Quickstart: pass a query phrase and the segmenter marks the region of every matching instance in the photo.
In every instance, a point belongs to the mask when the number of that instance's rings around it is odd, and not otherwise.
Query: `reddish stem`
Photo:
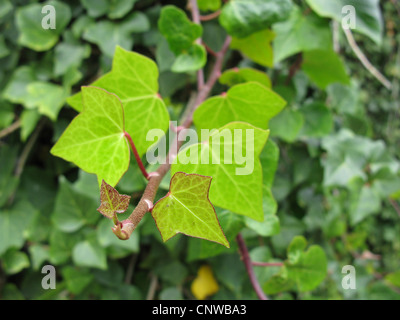
[[[217,53],[209,47],[206,43],[202,42],[203,45],[208,53],[215,57],[217,57]]]
[[[259,262],[254,262],[253,260],[252,265],[254,266],[271,267],[277,266],[280,267],[284,265],[283,263],[275,263]]]
[[[133,141],[129,133],[125,131],[124,134],[128,141],[130,145],[136,160],[143,175],[147,180],[149,179],[149,175],[146,170],[144,165],[140,157]]]
[[[261,287],[257,279],[253,269],[251,260],[245,243],[243,238],[241,234],[239,233],[236,238],[239,247],[240,253],[246,268],[248,274],[252,285],[257,295],[260,300],[268,300],[267,296],[266,296]]]
[[[201,21],[208,21],[216,18],[221,14],[221,10],[217,10],[219,11],[216,11],[210,14],[206,15],[201,15],[200,18]]]

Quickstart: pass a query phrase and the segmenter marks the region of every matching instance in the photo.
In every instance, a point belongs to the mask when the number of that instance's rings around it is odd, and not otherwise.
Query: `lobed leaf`
[[[130,199],[131,197],[127,195],[121,195],[118,191],[108,184],[103,180],[101,185],[100,194],[101,206],[96,210],[111,220],[114,217],[115,213],[122,213],[126,211],[129,205]]]
[[[269,120],[278,114],[282,110],[286,103],[281,97],[270,89],[255,82],[249,82],[234,86],[228,90],[227,95],[212,97],[203,102],[196,110],[193,116],[194,123],[198,129],[212,129],[219,128],[230,122],[237,121],[247,122],[257,127],[267,129]]]
[[[267,140],[269,134],[269,130],[263,130],[255,127],[247,123],[237,122],[232,122],[225,126],[212,132],[204,142],[197,144],[193,144],[186,148],[182,148],[171,167],[171,174],[181,171],[189,173],[194,173],[213,177],[214,181],[210,189],[210,200],[217,206],[249,217],[261,222],[264,218],[262,203],[262,171],[259,156]],[[246,155],[247,161],[242,159],[239,155]]]
[[[169,115],[164,103],[158,94],[158,72],[156,64],[150,59],[144,56],[134,52],[127,51],[117,45],[113,61],[112,71],[106,74],[91,84],[97,86],[115,94],[120,98],[123,105],[125,130],[129,133],[133,140],[140,156],[144,155],[149,147],[158,141],[150,141],[146,138],[149,131],[153,129],[159,129],[165,132],[168,128],[169,124]],[[82,111],[82,93],[78,93],[68,99],[67,102],[78,111]]]
[[[212,178],[195,174],[188,174],[181,172],[176,172],[173,176],[170,183],[170,189],[167,195],[158,201],[155,205],[152,211],[152,215],[160,232],[164,242],[171,238],[178,233],[182,233],[189,236],[200,238],[219,243],[229,248],[229,244],[222,231],[213,206],[209,200],[208,195]]]
[[[100,185],[102,180],[107,180],[110,184],[115,186],[129,167],[130,157],[129,146],[124,134],[124,111],[121,102],[117,96],[100,88],[92,87],[83,87],[82,90],[84,103],[84,107],[82,113],[75,117],[58,141],[53,147],[50,152],[54,155],[74,163],[83,170],[87,172],[96,174]]]

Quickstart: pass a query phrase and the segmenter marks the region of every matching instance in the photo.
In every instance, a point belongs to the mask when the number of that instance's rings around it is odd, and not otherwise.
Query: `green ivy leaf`
[[[152,211],[152,215],[160,232],[164,242],[178,233],[182,233],[189,236],[200,238],[219,243],[229,248],[229,244],[225,236],[222,231],[213,206],[209,200],[208,195],[212,178],[195,174],[188,174],[181,172],[176,172],[172,177],[168,194],[157,202]]]
[[[311,51],[304,52],[303,56],[303,60],[302,69],[317,86],[324,90],[328,87],[327,86],[333,83],[340,83],[348,85],[350,84],[350,80],[345,68],[343,61],[339,57],[333,50],[315,50]]]
[[[225,70],[219,78],[219,82],[226,85],[231,86],[247,82],[256,82],[268,88],[271,88],[271,81],[266,73],[256,69],[248,68],[235,68],[233,69]]]
[[[11,208],[7,209],[0,209],[0,257],[10,248],[18,249],[22,247],[24,243],[24,233],[27,228],[32,220],[34,216],[35,211],[31,204],[24,200],[22,200],[15,203]]]
[[[14,106],[0,98],[0,102],[2,106],[2,107],[0,110],[0,129],[2,129],[8,127],[13,121],[15,117],[14,112]]]
[[[292,241],[288,249],[288,260],[284,262],[287,269],[288,280],[289,279],[293,280],[297,285],[300,292],[314,290],[324,279],[327,273],[327,259],[325,253],[320,246],[312,245],[306,252],[304,250],[308,242],[301,236],[297,236]]]
[[[385,276],[385,281],[395,286],[400,287],[400,271],[395,271],[397,272],[390,273]]]
[[[295,6],[288,20],[278,23],[273,26],[273,30],[277,36],[276,37],[273,43],[274,53],[274,62],[277,63],[299,52],[320,49],[326,50],[332,48],[332,38],[329,23],[326,19],[322,19],[313,14],[303,15],[299,7]],[[309,38],[312,33],[312,40]]]
[[[91,24],[86,30],[83,35],[84,39],[98,45],[103,53],[109,57],[113,57],[115,50],[117,46],[130,50],[134,44],[133,39],[133,33],[139,33],[147,31],[150,27],[147,17],[142,13],[136,12],[131,15],[121,22],[101,21],[100,22]],[[106,33],[107,37],[104,36]]]
[[[56,227],[62,231],[70,233],[78,230],[86,224],[93,224],[98,220],[99,216],[95,211],[97,206],[96,202],[93,199],[77,190],[63,177],[60,180],[60,186],[57,194],[52,220]]]
[[[280,224],[279,219],[276,215],[278,205],[274,198],[270,188],[263,185],[263,205],[264,219],[262,222],[256,221],[248,217],[245,217],[246,226],[253,230],[258,234],[262,236],[267,237],[280,233]]]
[[[88,15],[94,18],[97,18],[106,14],[111,19],[119,19],[124,17],[133,7],[137,0],[82,0],[81,2],[88,12]]]
[[[193,42],[202,35],[203,31],[201,26],[190,21],[184,11],[174,6],[169,5],[164,7],[163,6],[158,22],[158,26],[160,31],[166,39],[172,52],[175,54],[176,58],[171,68],[172,72],[185,72],[198,70],[204,66],[206,62],[207,56],[204,46],[202,46]]]
[[[168,5],[163,7],[158,22],[158,27],[160,31],[167,40],[170,48],[176,55],[180,54],[184,51],[189,49],[192,45],[195,40],[201,36],[203,31],[201,26],[190,21],[184,11],[172,5]]]
[[[37,80],[36,76],[35,71],[32,67],[28,66],[21,66],[14,71],[8,83],[3,92],[3,97],[13,103],[18,104],[22,104],[28,108],[33,108],[34,106],[30,104],[29,100],[30,96],[27,89],[28,85],[33,82]]]
[[[190,261],[205,259],[219,255],[223,253],[229,253],[228,249],[218,244],[213,242],[203,241],[201,239],[191,238],[190,237],[189,241],[187,253],[187,260]],[[227,239],[230,244],[232,244],[232,250],[236,245],[235,238],[240,231],[244,226],[243,217],[233,213],[226,210],[221,211],[216,208],[218,219],[222,229],[226,234]]]
[[[117,95],[121,100],[123,105],[125,117],[125,130],[131,135],[140,156],[144,155],[149,147],[157,141],[147,141],[146,137],[149,131],[153,129],[160,129],[165,132],[169,126],[169,115],[164,103],[158,95],[158,72],[156,64],[150,59],[137,53],[127,51],[117,46],[113,61],[112,71],[108,73],[96,81],[91,85],[102,88]],[[78,111],[82,111],[82,94],[78,93],[68,99],[67,102]],[[111,180],[104,179],[111,184]]]
[[[233,37],[230,45],[232,49],[236,49],[253,61],[263,66],[272,67],[273,65],[273,50],[271,44],[272,41],[275,37],[275,33],[267,29],[261,31],[253,33],[245,38],[237,38]]]
[[[215,11],[221,8],[221,0],[197,0],[199,9],[202,11]]]
[[[333,116],[330,110],[326,106],[325,104],[317,102],[307,104],[300,108],[300,112],[304,115],[304,125],[300,134],[305,136],[312,137],[322,137],[330,134],[333,128]]]
[[[24,269],[29,267],[30,266],[30,262],[28,257],[26,253],[20,251],[14,250],[9,250],[3,255],[2,260],[2,267],[6,274],[10,275],[18,273]]]
[[[27,87],[27,91],[29,95],[29,105],[33,105],[33,106],[38,108],[39,113],[43,115],[48,116],[51,120],[56,121],[60,110],[63,106],[69,93],[66,89],[60,86],[51,83],[38,81],[30,83]]]
[[[16,23],[19,30],[19,35],[18,42],[22,45],[36,51],[45,51],[50,49],[57,43],[59,35],[61,34],[71,19],[71,10],[67,4],[57,1],[49,1],[47,2],[38,4],[38,3],[31,4],[17,9],[16,16]],[[46,5],[53,5],[56,13],[56,29],[44,29],[42,26],[42,19],[46,17],[42,12],[42,8]]]
[[[262,221],[264,217],[262,205],[262,171],[259,156],[267,140],[269,134],[269,130],[263,130],[246,123],[237,122],[233,122],[213,132],[206,141],[198,144],[194,144],[180,151],[171,168],[171,174],[181,171],[189,173],[194,173],[213,177],[213,183],[210,189],[210,200],[217,206],[239,214],[245,215],[258,221]],[[246,164],[233,156],[234,153],[248,156],[248,161]],[[225,158],[224,149],[228,150],[226,160]],[[226,135],[232,137],[231,139],[222,138]],[[247,133],[252,133],[253,136],[247,137]],[[236,138],[233,138],[236,131]]]
[[[84,108],[81,114],[75,117],[74,119],[51,150],[52,154],[74,163],[86,172],[93,173],[98,176],[99,186],[103,179],[109,181],[110,185],[116,185],[128,168],[130,160],[129,146],[124,134],[124,110],[118,97],[102,89],[94,87],[83,87],[82,89],[84,104]]]
[[[20,133],[21,141],[26,141],[26,140],[30,135],[36,127],[37,124],[41,116],[37,109],[26,109],[22,111],[20,119],[21,119],[21,129]]]
[[[106,217],[110,219],[113,219],[116,213],[122,213],[126,211],[129,205],[130,199],[131,197],[127,195],[121,195],[118,191],[108,184],[103,180],[101,185],[100,194],[101,205],[97,210]]]
[[[340,23],[347,16],[347,12],[342,14],[342,8],[348,5],[355,7],[356,21],[355,31],[359,32],[367,36],[375,42],[376,44],[381,45],[382,41],[383,27],[384,29],[382,14],[380,9],[379,0],[366,0],[362,1],[354,0],[306,0],[310,7],[322,17],[328,17],[334,19]]]
[[[269,127],[271,131],[271,136],[280,138],[285,141],[290,143],[294,142],[297,138],[303,126],[304,122],[304,116],[300,111],[287,108],[284,110],[270,121]]]
[[[240,38],[246,37],[253,33],[267,28],[272,24],[286,19],[289,15],[292,8],[292,0],[232,0],[223,6],[219,20],[220,24],[224,27],[229,34],[235,37]]]
[[[307,240],[302,236],[295,236],[292,240],[287,250],[288,259],[284,262],[284,266],[280,268],[279,272],[276,274],[265,283],[264,283],[263,288],[267,294],[274,294],[291,289],[296,284],[298,289],[301,292],[310,291],[316,288],[324,279],[327,273],[327,259],[325,253],[322,248],[316,245],[310,246],[306,252]]]
[[[72,68],[79,68],[81,65],[83,60],[89,57],[91,51],[89,45],[83,45],[78,43],[64,42],[60,42],[55,48],[54,53],[54,72],[55,76],[63,75]]]
[[[0,180],[0,209],[7,202],[11,194],[15,192],[19,184],[19,179],[14,175],[15,165],[17,161],[18,150],[16,146],[12,148],[7,145],[5,145],[0,148],[0,176],[2,177]]]
[[[354,133],[346,129],[343,129],[336,134],[324,137],[322,140],[322,147],[328,151],[326,158],[322,162],[324,169],[324,186],[339,186],[348,187],[349,183],[352,180],[356,178],[360,178],[367,182],[367,176],[364,170],[370,159],[382,157],[384,148],[382,141],[373,141],[365,137],[356,136]]]
[[[78,268],[70,266],[67,266],[62,269],[62,273],[63,277],[66,282],[67,290],[73,294],[79,294],[91,283],[94,278],[94,276],[89,269]]]
[[[360,183],[353,183],[357,186],[353,186],[353,184],[350,184],[350,188],[353,189],[352,194],[350,200],[350,222],[353,227],[369,216],[381,212],[381,198],[374,185],[362,185],[363,183],[361,180]]]
[[[268,121],[275,116],[282,110],[286,103],[281,97],[270,89],[254,82],[250,82],[237,85],[229,89],[225,96],[223,95],[209,98],[198,107],[194,113],[193,120],[198,129],[212,129],[219,128],[228,123],[234,121],[243,121],[264,129],[268,127]]]
[[[97,238],[89,236],[89,238],[83,241],[76,244],[73,249],[72,253],[72,257],[75,265],[85,267],[91,267],[100,269],[105,270],[107,269],[107,258],[106,254],[105,249],[100,246],[97,241]]]
[[[178,73],[186,72],[191,71],[195,71],[200,69],[206,64],[207,58],[207,54],[205,48],[202,46],[197,44],[193,44],[186,52],[181,54],[177,56],[173,63],[171,67],[171,71]]]

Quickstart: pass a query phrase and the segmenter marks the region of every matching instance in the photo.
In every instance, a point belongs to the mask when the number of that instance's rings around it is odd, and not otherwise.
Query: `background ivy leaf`
[[[97,269],[107,270],[107,258],[106,254],[105,249],[101,247],[98,243],[96,238],[90,235],[87,239],[83,241],[76,244],[73,249],[72,253],[72,257],[74,262],[77,266],[99,268]]]
[[[99,215],[96,213],[97,203],[91,198],[75,189],[63,176],[60,180],[60,188],[56,198],[52,220],[56,227],[62,231],[69,233],[77,231],[85,225],[89,224],[93,224],[99,219]]]
[[[190,21],[184,11],[174,6],[170,5],[163,7],[158,22],[158,27],[160,31],[164,36],[167,39],[170,49],[177,55],[181,54],[184,50],[188,50],[192,45],[194,41],[202,35],[202,28],[201,26]]]
[[[193,44],[187,51],[177,56],[173,63],[171,67],[171,71],[179,73],[179,72],[183,72],[194,71],[201,69],[206,63],[207,58],[207,54],[205,48],[201,45]]]
[[[282,110],[286,103],[281,97],[270,89],[254,82],[250,82],[237,85],[229,89],[226,95],[213,97],[209,98],[198,107],[195,112],[193,118],[195,124],[198,130],[203,129],[212,129],[219,128],[228,123],[234,121],[240,121],[247,122],[257,127],[264,129],[268,127],[268,121],[275,116]]]
[[[121,195],[118,191],[108,184],[103,180],[101,184],[100,195],[101,206],[97,210],[105,216],[110,219],[112,219],[116,213],[122,213],[126,211],[129,205],[130,199],[131,197],[127,195]]]
[[[212,176],[213,180],[210,190],[210,199],[215,205],[239,214],[245,215],[258,221],[262,221],[264,217],[262,205],[262,176],[259,155],[265,144],[269,134],[269,130],[263,130],[242,122],[232,122],[211,134],[206,141],[198,144],[194,144],[181,150],[171,168],[171,174],[181,171],[203,175]],[[244,169],[246,165],[244,163],[240,164],[233,156],[234,152],[241,152],[242,155],[248,154],[249,158],[248,168]],[[233,139],[235,130],[240,133],[242,139]],[[254,133],[253,137],[246,138],[246,130],[250,130]],[[231,135],[232,139],[221,139],[226,134]],[[224,152],[225,148],[230,149],[225,158]],[[250,166],[252,171],[247,174],[244,171],[250,170]],[[239,172],[243,170],[243,174]]]
[[[304,51],[317,50],[326,50],[332,48],[332,36],[328,21],[313,14],[303,15],[299,7],[295,6],[292,11],[288,20],[274,24],[273,29],[274,33],[277,35],[273,42],[274,58],[274,62],[275,64],[297,53]],[[308,39],[312,33],[312,40]]]
[[[219,82],[226,85],[231,86],[247,82],[257,82],[262,85],[268,88],[271,88],[271,81],[266,73],[256,69],[250,68],[243,68],[237,69],[229,69],[224,71],[220,77]]]
[[[24,233],[26,229],[29,225],[33,218],[35,210],[28,201],[24,200],[20,200],[15,203],[11,208],[5,209],[0,209],[0,257],[10,248],[18,249],[22,247],[24,243]]]
[[[215,11],[219,9],[220,9],[222,2],[221,4],[221,0],[198,0],[198,6],[200,10],[205,11]]]
[[[107,14],[110,19],[119,19],[124,17],[133,7],[137,0],[82,0],[82,5],[87,9],[88,15],[94,18],[97,18]]]
[[[266,29],[261,31],[253,33],[245,38],[232,38],[231,47],[233,49],[240,50],[241,53],[253,61],[263,66],[273,67],[273,51],[271,43],[275,37],[275,33],[268,29]]]
[[[340,83],[348,85],[351,84],[343,62],[336,53],[332,50],[314,50],[305,52],[303,56],[303,60],[302,69],[317,86],[322,89],[326,89],[327,86],[333,83]]]
[[[348,5],[355,7],[356,17],[356,26],[355,31],[362,33],[372,39],[376,44],[381,45],[382,41],[383,23],[382,15],[379,4],[379,0],[367,0],[363,1],[351,0],[306,0],[310,7],[321,16],[331,18],[341,23],[343,18],[349,13],[342,14],[342,8]]]
[[[159,129],[165,132],[169,126],[169,114],[162,99],[158,95],[158,72],[156,64],[150,59],[137,53],[127,51],[117,46],[113,61],[112,71],[106,74],[91,84],[94,86],[102,88],[117,95],[121,100],[123,105],[125,118],[125,129],[131,136],[140,155],[144,155],[150,146],[157,141],[147,141],[146,137],[149,131],[153,129]],[[78,111],[82,111],[82,94],[78,93],[68,99],[67,102]]]
[[[195,174],[188,174],[181,172],[176,172],[171,179],[170,189],[167,195],[156,203],[152,211],[152,215],[164,241],[166,241],[178,233],[182,233],[186,235],[201,238],[219,243],[229,248],[229,244],[225,236],[222,231],[216,215],[215,210],[208,198],[208,194],[212,178]]]
[[[51,83],[43,82],[31,82],[27,87],[27,91],[30,96],[29,99],[29,105],[37,106],[39,113],[49,117],[51,120],[55,121],[57,118],[61,108],[62,108],[69,93],[66,89],[60,86]]]
[[[158,23],[158,27],[160,31],[167,40],[170,50],[175,54],[176,58],[171,68],[172,72],[185,72],[198,70],[205,65],[207,58],[206,49],[201,45],[193,43],[202,35],[203,31],[202,26],[191,22],[184,11],[174,6],[169,5],[164,7],[163,6]]]
[[[18,9],[16,15],[16,23],[20,32],[19,35],[18,42],[22,45],[36,51],[45,51],[53,47],[57,43],[59,35],[60,35],[71,19],[71,11],[68,5],[59,1],[48,1],[48,2],[37,4],[36,3],[25,6]],[[46,16],[42,12],[42,8],[46,5],[53,5],[56,13],[56,29],[44,29],[42,26],[42,19]]]
[[[14,250],[8,250],[2,257],[2,267],[6,274],[10,275],[18,273],[22,270],[29,267],[30,266],[30,262],[28,257],[26,253],[20,251]]]
[[[84,108],[81,114],[75,117],[69,126],[51,150],[52,154],[74,163],[86,172],[94,173],[98,176],[99,186],[103,179],[109,181],[110,184],[115,186],[127,170],[129,165],[130,159],[129,147],[124,135],[124,112],[121,102],[117,96],[99,88],[93,87],[83,87],[82,89],[84,104]]]
[[[292,241],[288,249],[288,259],[285,263],[287,270],[288,278],[295,282],[301,292],[313,290],[320,284],[327,274],[327,259],[325,253],[320,246],[312,245],[307,251],[303,251],[305,248],[307,243],[304,237],[295,237]]]
[[[224,27],[229,34],[235,37],[240,38],[246,37],[253,33],[267,28],[272,24],[286,19],[289,15],[292,8],[292,4],[291,0],[232,0],[223,6],[219,20],[220,24]]]
[[[311,137],[321,137],[330,134],[333,128],[334,123],[333,116],[330,110],[322,103],[315,102],[308,104],[304,105],[300,110],[304,117],[304,125],[302,129],[300,134]]]
[[[103,53],[109,57],[113,57],[116,47],[119,46],[125,49],[130,50],[134,44],[133,33],[138,33],[147,31],[150,27],[148,19],[144,14],[135,12],[124,20],[120,22],[102,21],[90,25],[85,31],[83,35],[84,39],[98,45]],[[104,37],[104,33],[109,36]]]
[[[90,271],[89,269],[81,268],[76,268],[69,266],[67,266],[62,269],[62,275],[66,282],[66,285],[69,291],[74,294],[78,294],[82,292],[92,281],[94,279],[94,275]]]

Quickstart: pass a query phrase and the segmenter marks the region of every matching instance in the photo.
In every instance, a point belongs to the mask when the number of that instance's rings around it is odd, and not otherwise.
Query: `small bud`
[[[116,225],[112,228],[113,233],[120,239],[123,240],[128,240],[131,234],[135,228],[135,225],[131,222],[129,220],[125,220]]]

